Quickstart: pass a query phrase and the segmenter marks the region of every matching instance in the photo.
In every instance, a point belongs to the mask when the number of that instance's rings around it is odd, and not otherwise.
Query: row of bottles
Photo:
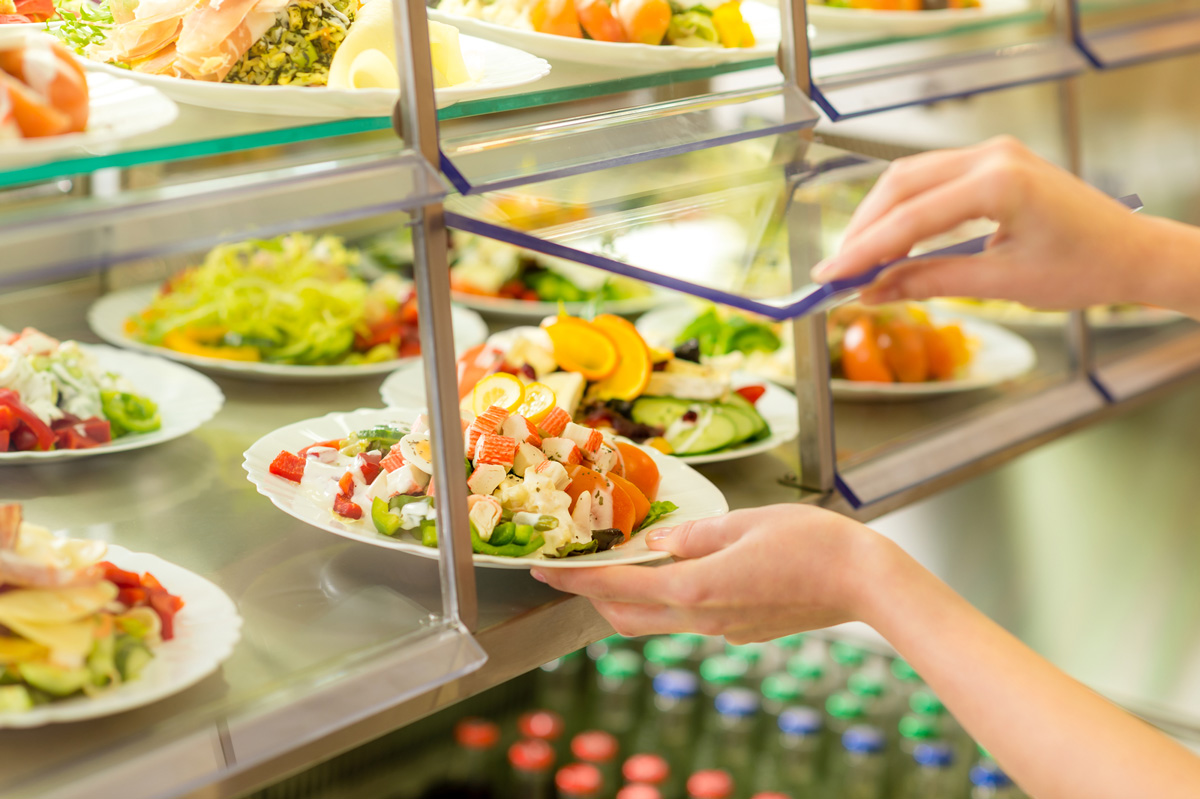
[[[728,646],[719,638],[677,634],[636,641],[615,636],[541,667],[534,708],[517,708],[496,722],[471,718],[459,722],[447,780],[424,794],[428,797],[559,799],[1013,799],[1023,796],[993,760],[976,746],[904,661],[875,654],[848,642],[813,636],[794,636],[764,645]]]

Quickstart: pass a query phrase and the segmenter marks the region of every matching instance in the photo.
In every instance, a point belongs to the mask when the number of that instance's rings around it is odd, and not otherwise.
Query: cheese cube
[[[512,469],[514,473],[523,477],[527,469],[535,466],[547,460],[545,454],[537,447],[527,442],[523,442],[518,445]]]
[[[548,438],[543,440],[542,449],[549,460],[568,465],[578,465],[582,463],[582,454],[576,443],[566,438]]]

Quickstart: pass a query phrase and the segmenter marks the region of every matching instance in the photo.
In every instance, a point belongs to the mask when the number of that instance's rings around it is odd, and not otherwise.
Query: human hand
[[[788,504],[736,511],[716,518],[686,522],[672,529],[650,531],[646,542],[651,549],[671,552],[679,561],[658,567],[634,566],[533,570],[534,577],[560,590],[586,596],[619,633],[630,636],[684,631],[724,636],[734,643],[765,641],[799,631],[824,627],[861,618],[867,589],[874,583],[874,565],[890,542],[852,519],[812,506]]]
[[[1011,137],[999,137],[974,147],[925,153],[895,161],[856,210],[839,253],[813,269],[813,279],[823,282],[853,276],[885,262],[906,256],[914,245],[972,219],[987,218],[1000,224],[984,253],[978,255],[939,257],[903,263],[887,270],[863,294],[864,302],[875,303],[942,296],[1008,299],[1043,308],[1076,308],[1094,304],[1143,300],[1139,293],[1154,252],[1153,224],[1069,173],[1041,159]]]

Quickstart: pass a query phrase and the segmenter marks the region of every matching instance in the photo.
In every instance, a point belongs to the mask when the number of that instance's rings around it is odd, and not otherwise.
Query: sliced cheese
[[[95,619],[89,618],[64,624],[44,624],[13,619],[3,622],[7,627],[27,640],[45,647],[50,651],[50,660],[57,665],[68,667],[79,665],[90,652],[94,641]]]
[[[102,581],[91,585],[57,589],[18,589],[0,594],[0,624],[19,632],[16,623],[26,623],[52,625],[69,623],[90,617],[113,601],[117,597],[118,587],[107,581]]]
[[[334,55],[330,66],[328,84],[330,88],[378,89],[398,90],[399,84],[395,52],[395,38],[391,0],[368,0],[360,9],[346,37]],[[435,88],[444,88],[468,82],[473,79],[461,54],[457,28],[430,20],[428,24]]]

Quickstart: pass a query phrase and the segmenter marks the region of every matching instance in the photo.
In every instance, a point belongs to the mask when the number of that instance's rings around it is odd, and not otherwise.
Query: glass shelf
[[[1191,0],[1117,0],[1113,2],[1083,2],[1078,6],[1076,39],[1078,47],[1096,67],[1107,69],[1182,54],[1200,49],[1200,4]]]

